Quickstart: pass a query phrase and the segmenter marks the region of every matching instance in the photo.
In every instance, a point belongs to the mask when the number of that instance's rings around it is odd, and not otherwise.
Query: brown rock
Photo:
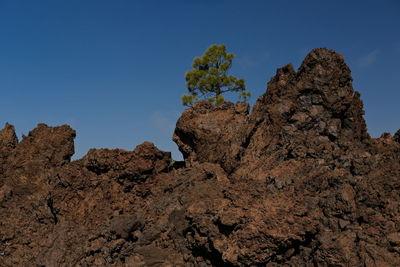
[[[395,141],[399,143],[400,143],[400,130],[398,130],[393,137],[394,141]]]
[[[14,126],[10,125],[11,124],[6,123],[5,127],[1,130],[0,131],[0,186],[4,183],[3,179],[3,172],[4,174],[6,167],[7,169],[7,162],[8,158],[17,145],[18,143],[18,139],[15,133],[15,131]]]
[[[17,140],[12,126],[8,126],[9,145],[10,149],[3,168],[4,178],[4,182],[10,185],[14,188],[14,192],[20,194],[30,194],[38,190],[44,186],[47,173],[54,168],[62,166],[70,162],[71,157],[74,152],[74,145],[73,140],[75,137],[75,131],[68,126],[50,127],[44,124],[39,124],[38,127],[31,131],[28,136],[24,136],[21,142],[17,144]]]
[[[5,126],[1,131],[0,129],[0,147],[2,152],[5,151],[3,152],[14,150],[18,143],[18,139],[15,133],[15,127],[9,124],[7,122]]]
[[[195,162],[212,162],[219,163],[226,171],[230,172],[235,168],[237,159],[243,151],[242,145],[245,141],[245,134],[249,104],[240,102],[236,104],[226,102],[218,105],[214,105],[206,101],[196,103],[192,108],[186,109],[178,121],[173,138],[183,155],[188,166]]]
[[[88,153],[82,160],[85,167],[90,171],[99,175],[104,173],[116,177],[119,179],[143,180],[149,177],[167,170],[171,163],[171,153],[158,150],[153,143],[146,142],[136,147],[134,151],[127,151],[119,149],[115,149],[111,150],[107,149],[91,149]]]
[[[2,167],[0,189],[0,261],[2,266],[286,266],[400,266],[399,230],[400,220],[400,145],[396,134],[374,139],[367,134],[359,94],[352,89],[350,71],[342,57],[331,49],[313,49],[296,72],[290,64],[279,69],[268,85],[267,92],[258,99],[251,113],[247,104],[224,103],[219,105],[201,102],[186,110],[178,122],[173,136],[185,158],[186,166],[174,163],[169,153],[158,150],[152,143],[145,142],[131,151],[119,149],[93,149],[82,159],[70,162],[75,132],[67,126],[55,127],[40,125],[18,144],[12,125],[7,125],[0,133],[0,162]]]

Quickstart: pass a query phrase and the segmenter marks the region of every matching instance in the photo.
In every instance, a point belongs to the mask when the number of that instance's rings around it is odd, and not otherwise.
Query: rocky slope
[[[69,126],[51,127],[41,124],[19,142],[12,126],[7,124],[0,135],[0,266],[351,266],[400,266],[400,131],[393,136],[387,133],[376,139],[370,137],[367,132],[359,93],[353,90],[350,72],[342,56],[328,49],[313,49],[296,72],[290,64],[280,68],[268,84],[267,92],[260,97],[250,113],[246,103],[212,105],[203,101],[186,110],[178,121],[173,138],[184,155],[185,164],[173,163],[170,154],[159,150],[151,143],[143,143],[132,151],[100,149],[93,149],[82,159],[71,162],[75,133]]]

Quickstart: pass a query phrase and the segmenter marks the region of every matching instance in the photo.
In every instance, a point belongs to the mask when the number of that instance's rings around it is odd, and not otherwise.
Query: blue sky
[[[400,0],[364,1],[309,1],[258,1],[212,0],[184,1],[170,0],[166,1],[44,0],[31,1],[0,0],[0,124],[8,122],[16,127],[18,135],[26,134],[41,121],[53,126],[69,124],[77,131],[75,159],[81,157],[91,148],[113,148],[118,147],[130,150],[144,141],[152,141],[161,149],[173,152],[173,158],[181,158],[176,146],[171,140],[176,121],[182,111],[180,96],[186,92],[184,73],[190,69],[194,57],[200,55],[212,44],[226,44],[229,51],[236,55],[231,74],[246,80],[247,86],[253,95],[251,103],[260,95],[265,92],[266,84],[280,66],[291,63],[297,68],[309,50],[318,47],[325,47],[336,50],[343,55],[352,70],[354,88],[360,92],[365,105],[367,125],[372,136],[378,136],[383,132],[394,132],[400,128]]]

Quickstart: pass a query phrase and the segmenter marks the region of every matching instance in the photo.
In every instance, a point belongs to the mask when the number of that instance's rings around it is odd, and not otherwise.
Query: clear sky
[[[383,132],[395,132],[400,126],[400,0],[323,1],[297,0],[286,1],[184,0],[135,1],[111,0],[0,0],[0,124],[8,122],[16,127],[18,135],[26,134],[39,123],[43,122],[52,126],[69,124],[77,131],[75,159],[81,157],[91,148],[113,148],[118,147],[130,150],[144,141],[152,141],[161,149],[173,152],[173,158],[181,158],[176,146],[171,140],[176,121],[182,111],[180,96],[186,92],[184,73],[190,69],[194,57],[199,56],[212,44],[226,44],[228,50],[236,55],[230,74],[246,79],[247,87],[253,94],[251,104],[265,91],[267,83],[278,67],[292,62],[296,69],[309,50],[318,47],[333,49],[343,54],[352,71],[354,88],[360,92],[365,105],[367,125],[372,136],[378,136]]]

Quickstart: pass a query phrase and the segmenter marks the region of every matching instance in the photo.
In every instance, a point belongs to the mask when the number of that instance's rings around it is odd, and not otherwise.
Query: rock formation
[[[400,266],[400,134],[386,134],[376,140],[367,134],[362,102],[359,93],[353,90],[350,72],[342,56],[331,50],[314,48],[307,56],[297,72],[289,65],[280,68],[268,84],[267,92],[259,98],[251,112],[245,103],[224,103],[216,105],[201,101],[185,111],[178,121],[173,138],[185,158],[185,164],[173,163],[170,154],[159,150],[151,143],[146,142],[129,151],[118,149],[92,149],[82,159],[71,162],[75,132],[67,126],[51,127],[41,124],[19,143],[13,126],[7,124],[0,134],[0,266],[301,266]]]

